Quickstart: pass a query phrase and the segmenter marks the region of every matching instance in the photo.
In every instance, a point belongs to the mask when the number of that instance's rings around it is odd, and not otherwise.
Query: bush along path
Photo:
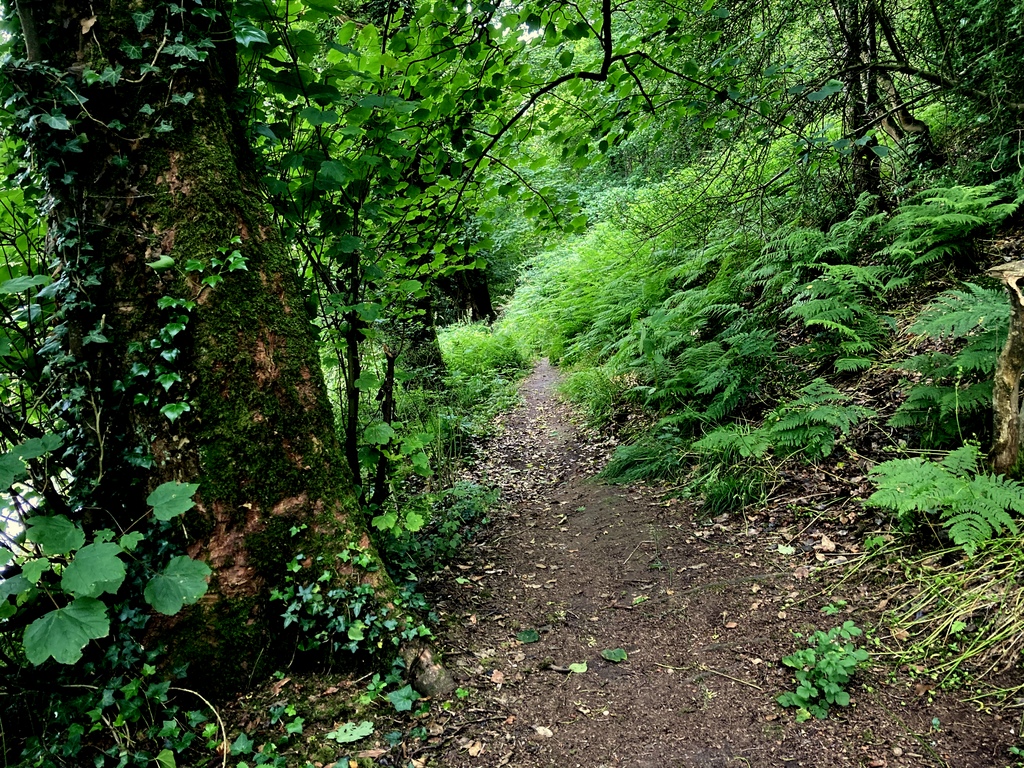
[[[666,497],[665,488],[603,485],[596,476],[613,446],[578,426],[569,407],[556,399],[557,371],[542,362],[523,384],[523,405],[501,417],[504,431],[484,451],[471,479],[500,487],[504,502],[486,539],[469,548],[467,558],[428,586],[437,609],[450,623],[439,633],[460,689],[421,743],[405,745],[405,764],[454,768],[473,766],[632,768],[762,766],[1010,766],[1016,719],[961,702],[964,694],[936,690],[917,668],[873,661],[889,632],[879,620],[891,577],[865,563],[855,542],[858,506],[847,519],[825,523],[822,515],[797,518],[784,507],[701,521],[688,502]]]

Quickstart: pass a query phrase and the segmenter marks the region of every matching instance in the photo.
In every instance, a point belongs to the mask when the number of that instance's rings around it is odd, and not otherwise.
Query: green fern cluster
[[[1007,531],[1016,536],[1019,527],[1011,513],[1024,514],[1024,484],[1004,477],[979,473],[981,459],[977,446],[969,444],[950,452],[941,462],[927,461],[919,457],[884,462],[873,468],[869,473],[879,489],[867,499],[867,504],[894,511],[903,527],[910,530],[922,521],[937,516],[955,544],[971,555],[987,541]]]
[[[1021,204],[1021,198],[1006,203],[1006,195],[994,185],[972,187],[958,186],[926,190],[903,204],[883,229],[883,234],[892,238],[892,243],[881,252],[913,267],[933,264],[940,261],[961,267],[969,267],[975,263],[974,242],[976,237],[1013,214]]]
[[[894,321],[879,312],[880,299],[886,294],[907,284],[908,278],[893,275],[889,268],[880,266],[860,266],[853,264],[837,264],[823,267],[823,273],[800,291],[785,314],[801,320],[807,329],[821,331],[823,338],[810,345],[816,358],[835,357],[834,367],[838,371],[858,371],[870,367],[878,347],[895,329]]]
[[[770,450],[787,455],[802,454],[806,459],[813,460],[828,457],[833,452],[838,435],[845,437],[860,420],[874,416],[874,411],[862,406],[849,404],[850,398],[819,377],[801,389],[799,397],[781,406],[769,414],[762,426],[756,429],[736,425],[721,427],[711,432],[693,445],[693,449],[702,453],[718,453],[731,450],[744,458],[760,458]]]
[[[910,389],[906,399],[889,421],[891,427],[921,427],[923,444],[931,446],[945,446],[969,436],[978,436],[985,430],[991,405],[993,373],[998,355],[1006,336],[1011,311],[1003,290],[983,288],[969,283],[962,288],[944,293],[923,310],[907,331],[930,340],[956,340],[964,346],[956,353],[934,352],[915,356],[898,364],[899,369],[923,374],[924,380]]]

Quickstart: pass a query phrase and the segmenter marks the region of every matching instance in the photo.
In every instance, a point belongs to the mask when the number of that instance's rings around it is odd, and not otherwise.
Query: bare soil
[[[799,647],[793,633],[832,628],[850,618],[879,638],[887,632],[880,620],[885,592],[899,576],[865,564],[858,546],[869,514],[857,503],[830,505],[827,471],[807,481],[807,499],[820,501],[702,521],[691,502],[666,497],[665,488],[606,485],[595,478],[614,446],[613,441],[587,432],[555,394],[558,372],[542,363],[523,384],[523,405],[502,417],[503,432],[488,445],[471,478],[502,489],[504,504],[484,539],[473,544],[467,560],[446,570],[427,587],[433,603],[448,624],[439,634],[445,659],[462,689],[447,710],[434,707],[423,723],[426,739],[401,744],[380,756],[377,764],[455,768],[611,768],[810,766],[946,766],[961,768],[1010,765],[1016,720],[1007,713],[983,712],[961,701],[965,693],[939,691],[911,670],[879,662],[856,674],[850,708],[834,710],[828,719],[796,723],[793,712],[777,706],[775,696],[791,687],[791,672],[779,660]],[[600,651],[622,648],[628,656],[621,664],[603,660]],[[532,628],[540,639],[523,643],[516,635]],[[797,544],[791,556],[778,551],[782,542]],[[836,616],[820,612],[828,604],[843,606]],[[586,672],[569,672],[569,665],[586,662]],[[806,517],[794,516],[797,508],[812,510]]]

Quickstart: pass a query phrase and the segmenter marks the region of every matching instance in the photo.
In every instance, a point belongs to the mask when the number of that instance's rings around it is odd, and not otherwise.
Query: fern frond
[[[1004,477],[978,473],[981,457],[976,445],[968,444],[950,453],[940,462],[929,462],[919,458],[888,461],[875,466],[869,473],[879,489],[866,500],[868,504],[893,510],[906,527],[916,524],[916,515],[938,515],[954,542],[970,556],[987,541],[1007,531],[1015,535],[1019,532],[1017,522],[1010,513],[1024,514],[1024,484]]]

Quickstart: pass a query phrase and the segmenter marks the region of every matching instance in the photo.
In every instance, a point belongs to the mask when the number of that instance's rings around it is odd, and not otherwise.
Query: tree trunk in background
[[[197,507],[169,537],[214,570],[210,591],[200,604],[173,617],[150,622],[147,632],[200,673],[194,684],[223,693],[237,690],[293,649],[273,640],[280,632],[282,606],[269,604],[270,589],[281,585],[297,553],[305,555],[293,579],[311,582],[328,569],[337,583],[368,583],[388,602],[392,588],[362,525],[323,381],[314,336],[289,254],[260,202],[257,173],[232,102],[236,53],[225,3],[203,4],[222,13],[203,30],[190,5],[180,14],[158,0],[113,0],[98,6],[85,0],[26,4],[19,9],[39,41],[27,37],[29,58],[53,69],[43,74],[30,68],[8,75],[22,83],[38,115],[61,104],[73,130],[37,122],[28,139],[56,200],[49,236],[59,263],[63,317],[61,351],[51,360],[81,462],[75,472],[78,496],[91,507],[86,529],[125,527],[144,513],[146,494],[162,481],[198,482]],[[166,44],[180,31],[187,45],[203,35],[218,42],[204,64]],[[81,72],[123,66],[118,83],[84,85]],[[364,550],[369,566],[356,572],[335,557],[347,548]],[[244,259],[244,269],[217,267],[236,247]],[[140,73],[160,46],[159,72]],[[148,43],[143,60],[126,53]],[[192,310],[167,305],[180,300],[195,302]],[[217,273],[223,282],[204,286],[203,279]],[[150,12],[154,16],[140,33],[138,25]]]
[[[989,274],[1001,279],[1006,288],[1011,307],[1011,316],[1008,337],[998,359],[994,375],[993,403],[994,423],[994,438],[989,457],[994,472],[998,474],[1011,474],[1017,470],[1020,458],[1021,440],[1020,383],[1024,368],[1024,296],[1021,291],[1021,284],[1024,280],[1024,266],[1018,261],[990,269]]]

